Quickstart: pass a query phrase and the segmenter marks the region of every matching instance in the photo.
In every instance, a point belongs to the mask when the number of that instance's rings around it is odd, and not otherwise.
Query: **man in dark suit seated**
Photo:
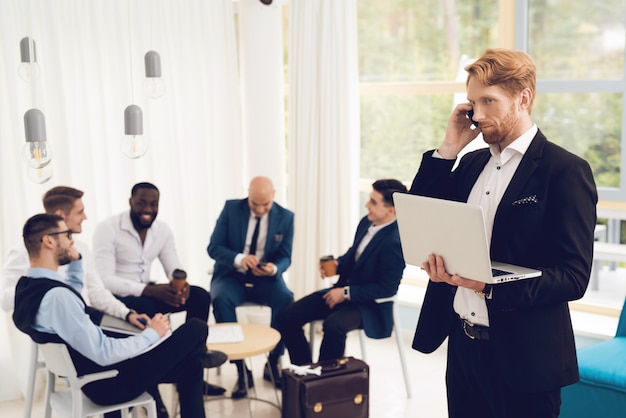
[[[344,356],[346,336],[349,331],[363,329],[369,338],[385,338],[390,336],[393,328],[392,303],[376,303],[376,299],[390,297],[396,294],[405,266],[400,241],[392,195],[395,192],[407,192],[406,188],[400,181],[391,179],[373,182],[370,198],[366,204],[369,213],[361,220],[357,228],[353,245],[347,252],[335,261],[339,279],[333,287],[315,292],[290,305],[281,312],[276,322],[276,328],[280,331],[292,363],[298,365],[312,363],[312,353],[303,332],[303,326],[311,321],[323,320],[324,337],[321,344],[319,357],[320,361],[339,358]],[[325,270],[320,267],[322,277],[326,277]]]
[[[291,256],[294,228],[294,213],[273,202],[275,191],[271,180],[266,177],[255,177],[250,182],[248,198],[244,199],[227,201],[218,219],[207,249],[209,256],[215,260],[215,265],[210,290],[213,302],[213,312],[217,323],[236,322],[235,308],[246,301],[250,301],[271,307],[272,313],[272,327],[279,311],[293,301],[293,293],[287,288],[282,275],[291,263]],[[276,385],[280,386],[277,363],[284,350],[284,346],[280,344],[271,352],[264,370],[264,379],[271,381],[273,375]],[[238,379],[232,393],[234,399],[248,396],[243,373],[249,373],[242,361],[235,361],[238,371]],[[250,388],[253,381],[248,378]]]
[[[109,337],[91,321],[92,310],[72,286],[82,280],[82,260],[74,245],[71,231],[60,216],[52,214],[40,214],[32,217],[24,224],[23,233],[24,243],[29,255],[30,267],[25,276],[20,279],[16,287],[13,319],[18,329],[27,334],[37,343],[64,343],[67,347],[77,372],[81,375],[115,369],[119,372],[115,377],[92,382],[81,388],[87,397],[97,404],[108,405],[126,402],[146,391],[154,394],[158,383],[175,383],[179,394],[182,418],[205,418],[203,398],[202,359],[205,353],[208,327],[206,322],[193,317],[167,337],[171,327],[167,317],[159,313],[150,318],[139,334],[123,338]],[[61,277],[57,272],[59,265],[68,265],[65,277]]]

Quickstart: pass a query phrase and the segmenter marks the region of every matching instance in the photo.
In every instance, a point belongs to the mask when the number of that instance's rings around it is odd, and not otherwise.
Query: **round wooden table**
[[[221,327],[240,326],[242,330],[244,339],[239,342],[207,343],[207,349],[220,351],[226,354],[229,360],[244,360],[253,356],[263,354],[267,358],[270,351],[277,345],[281,338],[280,333],[274,329],[265,325],[250,323],[219,323],[219,324],[209,324],[209,335],[213,329]],[[249,414],[252,418],[252,410],[250,404],[251,400],[261,401],[271,405],[281,410],[280,401],[277,389],[275,387],[276,403],[263,399],[247,395]],[[248,386],[248,381],[247,373],[243,373],[246,386]]]
[[[240,342],[222,343],[207,344],[208,349],[215,350],[223,352],[227,355],[229,360],[242,360],[257,355],[269,353],[278,343],[281,337],[279,332],[268,326],[259,324],[245,323],[219,323],[219,324],[209,324],[209,334],[214,328],[233,326],[240,326],[243,332],[244,340]]]

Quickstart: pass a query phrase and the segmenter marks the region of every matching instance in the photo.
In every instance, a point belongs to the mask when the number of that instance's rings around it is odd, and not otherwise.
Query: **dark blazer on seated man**
[[[369,338],[385,338],[391,335],[393,324],[392,302],[377,304],[376,299],[390,297],[396,294],[405,267],[392,197],[393,192],[407,192],[406,186],[396,180],[379,180],[374,183],[370,198],[366,205],[369,214],[361,219],[356,232],[353,245],[347,252],[336,260],[336,268],[340,278],[333,287],[315,292],[290,305],[280,313],[276,325],[289,352],[291,363],[298,365],[312,363],[312,354],[303,332],[303,327],[306,323],[317,320],[324,320],[323,328],[324,334],[319,357],[320,361],[338,358],[344,355],[346,335],[350,330],[363,329]],[[322,277],[326,277],[324,271],[321,269]]]
[[[273,327],[277,313],[293,301],[293,295],[284,282],[283,274],[290,265],[294,230],[294,213],[273,202],[274,190],[271,180],[265,177],[254,177],[250,184],[248,198],[227,201],[218,219],[207,249],[209,256],[216,261],[210,287],[213,303],[213,312],[217,323],[236,322],[235,308],[245,302],[249,301],[271,307]],[[264,376],[270,381],[269,366],[278,378],[277,362],[284,351],[284,346],[280,343],[270,354],[269,360]],[[244,397],[248,393],[243,384],[243,362],[236,362],[240,378],[233,393],[233,398]]]

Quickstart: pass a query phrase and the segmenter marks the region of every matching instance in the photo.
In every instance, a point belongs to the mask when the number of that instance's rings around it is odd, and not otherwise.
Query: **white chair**
[[[39,360],[38,356],[39,352],[38,346],[34,341],[30,340],[31,345],[27,387],[26,390],[25,403],[24,418],[31,418],[32,408],[35,389],[35,382],[38,369],[45,367],[45,362]],[[51,410],[50,405],[46,403],[45,408],[45,418],[51,418]]]
[[[62,417],[83,418],[119,410],[123,413],[121,417],[128,418],[128,409],[134,407],[132,413],[133,418],[138,418],[138,407],[142,406],[147,409],[148,418],[157,418],[155,402],[151,396],[145,392],[133,400],[115,405],[99,405],[94,403],[83,394],[81,390],[82,386],[95,381],[114,377],[118,374],[118,370],[110,370],[78,377],[67,347],[63,344],[49,343],[38,345],[45,360],[48,371],[48,378],[46,390],[46,406],[50,405],[54,412]],[[63,377],[68,380],[69,387],[59,391],[55,391],[55,376]]]
[[[411,394],[410,379],[405,356],[404,345],[400,326],[399,313],[396,301],[397,297],[396,295],[386,298],[376,299],[376,303],[393,303],[393,332],[395,335],[404,379],[407,398],[411,398]],[[366,357],[365,341],[366,337],[364,330],[360,329],[359,332],[359,337],[362,357],[363,361],[367,362]],[[315,325],[321,321],[314,321],[310,323],[309,334],[309,342],[311,351],[313,354],[315,333]]]

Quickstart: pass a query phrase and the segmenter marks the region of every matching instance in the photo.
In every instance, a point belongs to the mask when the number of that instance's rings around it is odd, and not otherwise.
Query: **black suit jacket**
[[[390,336],[393,328],[392,302],[376,304],[375,299],[390,297],[396,295],[405,265],[401,247],[399,233],[396,221],[377,232],[365,248],[359,259],[355,262],[355,254],[361,241],[366,234],[372,223],[364,216],[358,225],[353,244],[345,254],[338,258],[338,266],[337,271],[340,276],[334,287],[350,286],[350,300],[358,304],[362,317],[364,331],[369,338],[385,338]]]
[[[579,380],[573,331],[567,302],[582,298],[588,285],[593,253],[594,230],[596,219],[597,192],[591,170],[587,162],[547,140],[539,131],[524,156],[497,209],[492,233],[491,259],[542,269],[542,277],[498,284],[493,287],[492,299],[486,299],[490,322],[490,337],[495,353],[494,361],[504,380],[514,389],[533,392],[555,389]],[[466,201],[474,184],[490,157],[489,149],[481,149],[464,156],[455,172],[450,173],[454,161],[432,158],[432,151],[425,154],[411,189],[411,193]],[[413,343],[415,349],[424,352],[432,352],[445,340],[455,319],[452,303],[455,289],[447,284],[429,282]]]

